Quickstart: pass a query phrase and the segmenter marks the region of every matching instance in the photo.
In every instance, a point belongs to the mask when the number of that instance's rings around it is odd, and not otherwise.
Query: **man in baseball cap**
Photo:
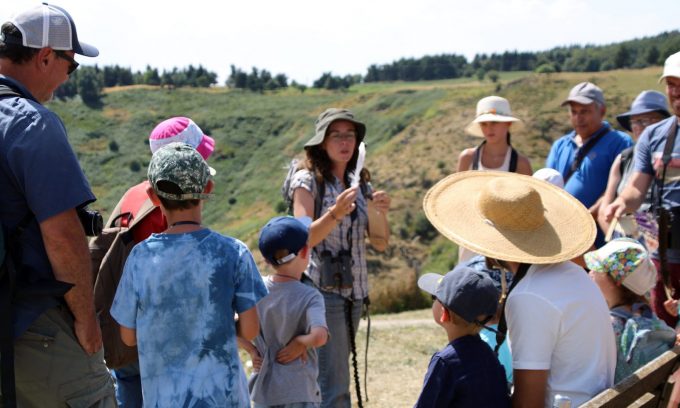
[[[604,119],[606,108],[604,94],[598,86],[590,82],[582,82],[572,88],[561,106],[568,106],[571,123],[574,130],[563,136],[553,143],[545,166],[560,172],[564,180],[564,189],[576,198],[594,214],[597,214],[598,200],[605,191],[611,166],[616,156],[623,150],[634,143],[627,134],[613,129]],[[598,238],[595,244],[599,247],[604,243],[602,231],[598,231]]]
[[[76,54],[95,58],[99,53],[98,49],[86,43],[79,41],[74,21],[67,11],[57,6],[43,3],[18,14],[3,24],[0,33],[0,57],[3,61],[1,75],[10,77],[23,85],[39,103],[43,103],[50,99],[55,89],[69,78],[68,77],[80,64],[73,59]]]
[[[11,253],[15,265],[20,265],[13,294],[7,282],[0,282],[0,309],[11,312],[11,323],[0,317],[2,340],[2,396],[5,406],[13,406],[15,398],[18,406],[63,406],[77,404],[104,406],[115,406],[113,381],[105,365],[100,327],[97,321],[93,299],[93,279],[86,237],[76,211],[96,199],[68,141],[65,128],[59,117],[43,105],[78,66],[73,55],[97,56],[97,49],[79,41],[73,20],[66,11],[53,5],[42,4],[18,14],[0,27],[0,169],[0,222],[6,231],[22,226],[23,231],[15,243],[17,250]],[[12,377],[6,373],[15,373],[15,384],[11,383]]]
[[[671,327],[675,327],[679,317],[669,314],[664,306],[665,302],[673,300],[667,298],[666,293],[671,293],[676,300],[680,297],[680,204],[680,143],[677,139],[680,110],[680,51],[666,58],[662,75],[659,81],[665,81],[669,106],[673,115],[659,122],[647,126],[642,133],[636,146],[633,161],[634,170],[629,182],[623,191],[605,210],[605,217],[608,222],[628,212],[638,211],[651,185],[655,182],[660,199],[658,203],[651,203],[659,210],[664,207],[673,214],[669,223],[659,223],[659,250],[652,252],[652,259],[661,276],[652,290],[652,307],[655,313]],[[669,150],[665,150],[667,143]]]

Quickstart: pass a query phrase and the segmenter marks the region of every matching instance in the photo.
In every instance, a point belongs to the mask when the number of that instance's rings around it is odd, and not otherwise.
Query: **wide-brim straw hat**
[[[500,260],[533,264],[545,264],[556,263],[572,259],[585,253],[593,244],[596,233],[594,220],[586,208],[576,199],[567,192],[547,182],[528,176],[508,172],[486,171],[466,171],[451,175],[440,181],[427,192],[423,204],[425,214],[434,227],[446,237],[461,246],[488,257]]]
[[[485,137],[479,124],[480,122],[508,122],[517,123],[516,127],[522,124],[520,119],[512,115],[512,113],[509,102],[507,99],[497,96],[489,96],[484,98],[483,98],[477,103],[476,112],[476,117],[465,129],[466,132],[474,136],[481,137]]]

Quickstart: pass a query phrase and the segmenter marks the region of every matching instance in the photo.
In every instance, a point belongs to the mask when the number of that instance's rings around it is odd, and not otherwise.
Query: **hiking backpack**
[[[111,218],[100,235],[92,239],[89,244],[89,248],[95,282],[94,287],[94,297],[95,309],[99,319],[102,333],[106,363],[109,368],[121,368],[138,360],[137,346],[131,347],[123,343],[120,334],[120,326],[110,314],[110,311],[126,260],[135,245],[132,228],[156,208],[148,197],[139,204],[140,197],[129,197],[127,193],[121,201],[120,214]],[[136,211],[126,210],[132,207],[136,207]]]

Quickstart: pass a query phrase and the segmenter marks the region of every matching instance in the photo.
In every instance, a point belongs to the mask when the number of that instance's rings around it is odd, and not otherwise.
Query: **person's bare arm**
[[[531,166],[530,162],[528,158],[520,155],[518,158],[517,169],[517,173],[531,176],[533,174],[533,170]]]
[[[456,172],[466,171],[471,168],[472,160],[474,152],[474,149],[464,149],[459,156]]]
[[[294,338],[283,348],[277,353],[276,361],[282,364],[286,364],[291,362],[300,357],[306,358],[306,352],[307,348],[313,348],[320,347],[326,344],[328,337],[328,330],[324,327],[313,327],[308,334],[299,335]]]
[[[120,328],[120,332],[121,338],[124,344],[131,347],[137,345],[136,333],[136,329],[128,328],[121,325]]]
[[[545,400],[547,388],[547,383],[549,370],[521,370],[513,369],[514,389],[512,397],[512,404],[513,408],[543,408],[545,405]]]
[[[609,222],[615,217],[619,217],[627,211],[636,211],[645,199],[647,192],[653,180],[653,176],[639,171],[635,171],[630,180],[622,192],[610,205],[606,207],[604,215],[606,221]]]
[[[80,344],[88,354],[95,354],[102,346],[101,330],[96,318],[93,296],[93,288],[91,264],[86,236],[74,208],[51,217],[40,223],[40,229],[46,251],[56,279],[65,282],[70,283],[75,286],[65,294],[64,298],[75,319],[75,334]]]
[[[238,319],[236,323],[237,335],[248,341],[251,341],[258,335],[260,327],[259,326],[259,319],[256,308],[254,305],[253,307],[245,311],[238,314]]]
[[[254,371],[259,372],[261,368],[263,359],[259,352],[255,346],[251,341],[246,340],[239,336],[237,336],[237,342],[238,346],[244,350],[250,355],[253,366]]]
[[[354,203],[358,191],[358,187],[348,188],[337,196],[335,204],[329,208],[329,210],[320,215],[318,219],[313,221],[310,228],[310,235],[308,241],[309,246],[313,247],[325,239],[337,224],[354,209]],[[295,217],[307,216],[314,219],[314,198],[311,193],[303,188],[296,188],[293,194],[293,213]]]
[[[621,155],[618,155],[611,166],[607,186],[605,191],[601,198],[597,216],[597,221],[601,229],[606,232],[609,230],[610,223],[605,216],[605,209],[615,200],[616,196],[617,188],[621,179],[621,174],[620,170],[621,162]]]

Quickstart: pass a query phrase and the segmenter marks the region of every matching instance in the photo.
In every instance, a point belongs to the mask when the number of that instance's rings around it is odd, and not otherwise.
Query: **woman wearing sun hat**
[[[503,331],[506,321],[513,359],[514,383],[513,406],[550,406],[555,394],[565,395],[571,398],[573,406],[580,405],[613,383],[616,360],[616,350],[607,305],[598,288],[581,268],[568,260],[587,252],[595,238],[595,224],[587,209],[566,191],[536,178],[504,172],[483,172],[470,171],[454,174],[442,180],[429,190],[424,199],[425,214],[432,224],[447,238],[509,268],[514,274],[499,327]]]
[[[476,118],[464,129],[467,133],[484,139],[478,147],[464,149],[460,154],[456,171],[477,170],[491,170],[515,172],[528,175],[532,175],[532,169],[528,158],[518,153],[511,145],[510,128],[514,123],[516,127],[522,124],[521,120],[513,115],[508,100],[498,96],[487,96],[478,101],[476,109]],[[459,249],[459,262],[468,261],[477,254],[462,246]]]
[[[477,104],[475,119],[464,129],[467,133],[485,139],[480,145],[474,148],[463,149],[459,157],[457,171],[474,170],[492,170],[516,172],[521,174],[532,175],[532,168],[527,157],[519,154],[511,145],[510,127],[516,122],[516,126],[521,125],[521,120],[513,115],[508,100],[498,96],[488,96],[480,100]]]
[[[303,168],[294,173],[287,190],[288,197],[292,200],[293,212],[296,217],[308,216],[314,220],[310,227],[309,245],[313,248],[308,266],[302,280],[317,287],[323,296],[326,310],[326,320],[330,334],[328,342],[319,349],[319,385],[321,389],[322,407],[351,407],[351,400],[349,381],[349,353],[355,339],[363,304],[368,297],[368,276],[365,239],[368,232],[369,222],[367,209],[370,198],[387,226],[386,216],[390,206],[390,198],[385,191],[373,191],[369,184],[364,188],[350,185],[350,175],[355,171],[359,154],[359,146],[366,134],[366,126],[355,118],[350,110],[330,107],[320,114],[316,121],[314,135],[305,145],[306,160]],[[367,172],[362,172],[360,184],[366,184]]]

